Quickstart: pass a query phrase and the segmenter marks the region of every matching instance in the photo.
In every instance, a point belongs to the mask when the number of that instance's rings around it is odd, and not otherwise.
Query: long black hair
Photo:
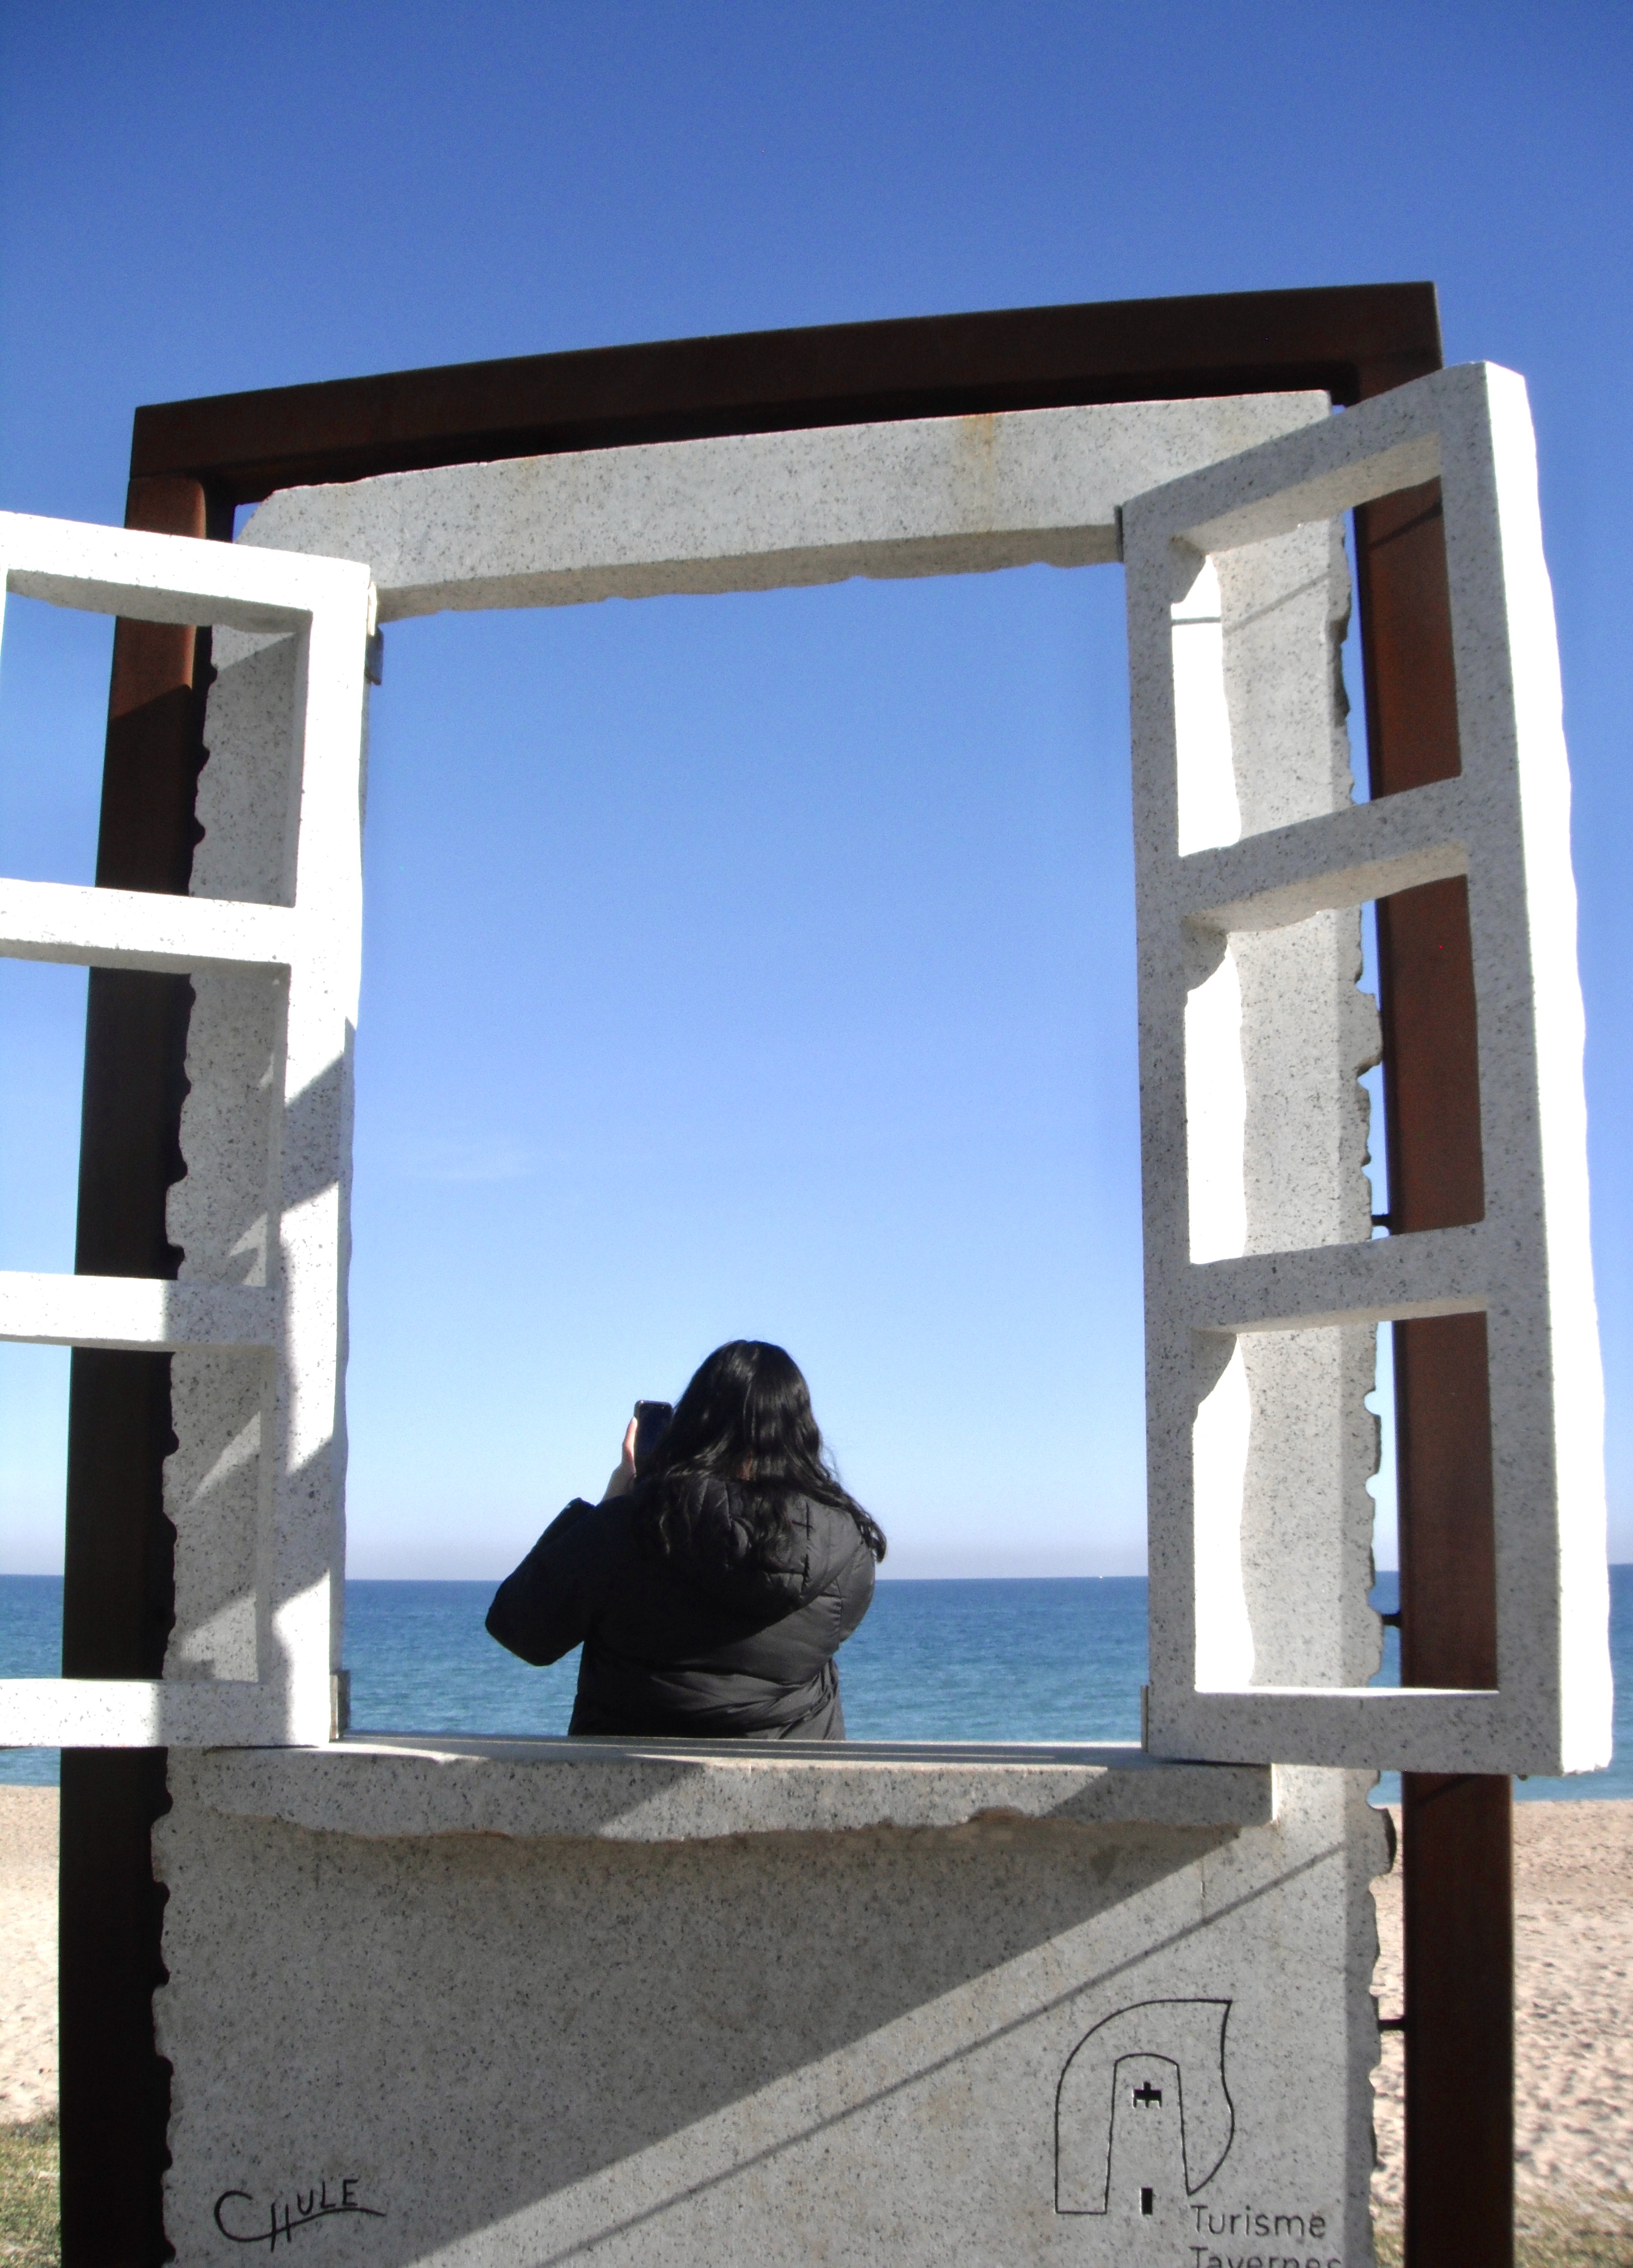
[[[637,1487],[636,1517],[654,1547],[666,1555],[695,1543],[694,1520],[711,1482],[729,1484],[736,1520],[748,1528],[751,1560],[768,1561],[789,1530],[790,1507],[801,1497],[848,1513],[877,1561],[886,1557],[886,1538],[875,1521],[842,1485],[825,1450],[805,1378],[785,1349],[766,1342],[734,1341],[717,1348],[700,1366],[688,1385]]]

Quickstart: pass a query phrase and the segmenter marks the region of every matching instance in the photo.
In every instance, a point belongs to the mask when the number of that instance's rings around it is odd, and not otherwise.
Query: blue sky
[[[353,1566],[361,1573],[498,1573],[566,1497],[602,1479],[634,1395],[673,1393],[710,1344],[737,1332],[782,1337],[805,1366],[847,1477],[894,1535],[901,1573],[1126,1572],[1142,1564],[1140,1324],[1124,660],[1116,571],[1011,575],[395,625],[374,717],[359,1097],[351,1425]],[[1630,821],[1622,549],[1629,495],[1630,16],[1617,5],[1381,5],[1338,16],[1289,6],[838,5],[81,6],[0,10],[0,505],[117,521],[135,405],[236,388],[630,340],[989,306],[1415,277],[1438,282],[1449,358],[1505,361],[1531,381],[1573,754],[1615,1556],[1633,1558],[1633,1213],[1622,1168],[1633,1118],[1621,916]],[[13,602],[0,688],[0,872],[90,877],[107,626]],[[0,1266],[70,1265],[83,976],[0,967]],[[57,1564],[64,1356],[0,1350],[0,1565]]]

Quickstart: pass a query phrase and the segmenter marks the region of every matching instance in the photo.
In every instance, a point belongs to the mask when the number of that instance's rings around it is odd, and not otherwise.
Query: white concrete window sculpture
[[[1447,370],[1130,502],[1124,517],[1131,667],[1139,917],[1151,1634],[1148,1739],[1157,1754],[1493,1773],[1583,1771],[1608,1761],[1610,1719],[1600,1371],[1589,1242],[1583,1039],[1560,683],[1526,387],[1512,372],[1475,364]],[[1406,1318],[1469,1313],[1487,1316],[1493,1438],[1499,1680],[1495,1691],[1379,1689],[1258,1674],[1240,1568],[1253,1509],[1248,1446],[1255,1350]],[[1275,1171],[1275,1142],[1250,1137],[1255,1051],[1278,1104],[1292,1102],[1298,1057],[1321,1054],[1320,1020],[1280,1034],[1291,998],[1269,1002],[1254,951],[1336,910],[1453,875],[1467,877],[1477,1012],[1486,1215],[1469,1226],[1369,1241],[1369,1227],[1311,1211],[1297,1174]],[[1262,714],[1257,747],[1234,749],[1219,660],[1219,581],[1332,514],[1438,477],[1442,485],[1462,762],[1460,776],[1373,803],[1327,807],[1276,770],[1287,718]],[[1244,995],[1257,989],[1257,1030],[1244,1019]]]
[[[190,899],[0,883],[0,952],[192,973],[182,1157],[166,1214],[180,1281],[0,1280],[0,1325],[11,1336],[170,1350],[176,1616],[161,1682],[0,1687],[0,1740],[170,1747],[152,1864],[167,1891],[154,2043],[173,2070],[164,2224],[183,2268],[323,2220],[336,2263],[690,2259],[967,2258],[1184,2259],[1242,2224],[1321,2259],[1369,2259],[1375,1878],[1388,1862],[1366,1766],[1530,1771],[1598,1762],[1608,1738],[1602,1501],[1563,747],[1524,387],[1509,373],[1448,371],[1335,416],[1320,392],[1017,412],[635,446],[402,474],[273,494],[232,546],[0,520],[10,588],[81,607],[216,625]],[[1119,559],[1128,563],[1138,881],[1151,1538],[1150,1755],[1125,1748],[608,1742],[334,1735],[342,1584],[349,1042],[357,991],[364,634],[415,614]],[[1475,1310],[1489,1320],[1497,1488],[1501,1683],[1479,1694],[1369,1691],[1381,1647],[1370,1583],[1376,1321]],[[1379,1057],[1378,1016],[1358,985],[1363,903],[1438,876],[1467,875],[1473,919],[1488,1208],[1473,1226],[1372,1241],[1361,1072]],[[1336,660],[1350,608],[1341,513],[1438,472],[1445,495],[1463,760],[1460,777],[1357,806]],[[267,2033],[298,1971],[300,2021]]]
[[[265,1111],[261,1140],[237,1168],[258,1193],[256,1228],[222,1280],[173,1281],[16,1273],[0,1275],[0,1336],[15,1341],[224,1357],[254,1383],[241,1454],[259,1468],[254,1577],[244,1615],[249,1645],[239,1675],[201,1680],[0,1680],[0,1740],[7,1744],[92,1747],[325,1742],[335,1727],[330,1657],[339,1637],[347,1241],[351,1051],[360,964],[362,774],[365,642],[373,622],[369,571],[355,563],[19,515],[0,514],[3,590],[70,608],[156,622],[218,625],[293,644],[300,682],[292,729],[261,792],[277,809],[283,856],[254,887],[192,897],[0,880],[0,954],[11,957],[226,978],[257,993],[271,1013],[277,1108]]]
[[[11,517],[0,520],[10,589],[93,610],[219,626],[192,899],[3,883],[0,953],[195,973],[183,1154],[170,1231],[187,1256],[179,1284],[48,1278],[0,1280],[0,1329],[9,1337],[177,1351],[166,1507],[177,1528],[177,1624],[160,1683],[0,1684],[0,1740],[50,1744],[313,1744],[331,1739],[341,1624],[349,1043],[357,994],[364,641],[377,585],[381,621],[433,612],[1127,559],[1139,890],[1152,1633],[1148,1742],[1159,1756],[1493,1771],[1585,1769],[1608,1745],[1598,1361],[1587,1241],[1581,1040],[1556,664],[1523,383],[1478,364],[1427,378],[1335,417],[1316,392],[1047,410],[665,444],[404,474],[274,495],[232,547]],[[1478,1310],[1491,1329],[1502,1679],[1491,1693],[1369,1690],[1379,1626],[1366,1602],[1376,1431],[1363,1411],[1377,1320]],[[1376,1017],[1357,990],[1360,904],[1420,881],[1467,873],[1473,911],[1489,1210],[1471,1227],[1370,1241],[1357,1073],[1377,1057]],[[1444,485],[1464,755],[1460,778],[1356,806],[1335,662],[1349,597],[1337,514],[1438,473]]]

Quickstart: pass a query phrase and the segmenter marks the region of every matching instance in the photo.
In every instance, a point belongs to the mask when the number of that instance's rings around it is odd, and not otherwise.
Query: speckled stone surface
[[[1175,843],[1191,864],[1228,844],[1344,809],[1355,791],[1337,652],[1350,617],[1349,579],[1337,528],[1324,520],[1217,558],[1170,607],[1167,589],[1131,634],[1151,630],[1136,680],[1136,718],[1150,711],[1152,671],[1173,669],[1175,722],[1160,783],[1153,756],[1145,774],[1143,932],[1170,982],[1146,990],[1145,1052],[1181,1074],[1182,1108],[1167,1090],[1145,1119],[1148,1257],[1159,1256],[1150,1330],[1159,1380],[1169,1352],[1165,1294],[1173,1280],[1224,1279],[1222,1324],[1242,1318],[1245,1256],[1341,1248],[1370,1237],[1371,1190],[1364,1172],[1367,1102],[1357,1077],[1378,1058],[1375,1003],[1361,990],[1360,917],[1354,906],[1320,909],[1257,932],[1186,931],[1160,892],[1176,869]],[[1150,1408],[1153,1521],[1154,1681],[1209,1686],[1363,1684],[1379,1661],[1381,1627],[1368,1604],[1378,1426],[1364,1405],[1373,1382],[1373,1333],[1355,1326],[1187,1337],[1173,1393]],[[1192,1752],[1206,1752],[1211,1727],[1191,1721]],[[1194,1508],[1194,1531],[1171,1516],[1173,1504]],[[1191,1614],[1191,1553],[1203,1616]],[[1273,1310],[1281,1293],[1276,1276],[1262,1304]],[[1184,1752],[1159,1715],[1158,1737]]]
[[[1365,2264],[1375,1927],[1367,1878],[1385,1863],[1384,1829],[1353,1777],[1287,1773],[1276,1823],[1237,1828],[980,1816],[963,1825],[731,1834],[681,1843],[525,1837],[481,1830],[398,1837],[323,1832],[217,1808],[239,1763],[173,1756],[173,1810],[157,1830],[170,1983],[155,1998],[160,2049],[174,2067],[166,2227],[184,2268],[285,2237],[325,2260],[385,2268],[429,2259],[531,2268],[583,2256],[620,2264],[943,2264],[949,2260],[1188,2264],[1202,2213],[1254,2208],[1303,2227],[1317,2257]],[[595,1764],[541,1768],[556,1780],[600,1778]],[[318,1761],[291,1753],[276,1763],[293,1778]]]
[[[1514,374],[1478,364],[1445,372],[1130,501],[1125,512],[1138,880],[1152,1643],[1150,1733],[1159,1753],[1501,1773],[1592,1770],[1609,1756],[1610,1711],[1600,1374],[1591,1267],[1568,777],[1528,408]],[[1478,1311],[1488,1318],[1496,1506],[1499,1690],[1489,1695],[1367,1690],[1379,1637],[1365,1602],[1376,1431],[1363,1408],[1376,1321]],[[1358,907],[1371,897],[1455,874],[1467,876],[1477,1016],[1486,1211],[1472,1225],[1372,1241],[1357,1074],[1377,1058],[1376,1018],[1358,991]],[[1333,640],[1348,605],[1331,513],[1439,474],[1443,485],[1463,768],[1433,787],[1354,807]]]
[[[228,630],[215,637],[191,892],[217,901],[291,908],[311,942],[287,977],[254,970],[196,976],[180,1141],[188,1171],[169,1191],[166,1221],[185,1282],[270,1286],[280,1303],[277,1347],[258,1359],[188,1351],[173,1364],[173,1420],[178,1446],[166,1465],[166,1511],[176,1527],[176,1620],[166,1656],[166,1678],[198,1682],[256,1675],[274,1701],[285,1737],[312,1741],[327,1734],[341,1639],[352,1048],[361,956],[361,793],[364,618],[344,658],[354,680],[349,769],[298,770],[298,725],[311,702],[313,660],[299,640]]]
[[[217,1750],[195,1760],[194,1783],[200,1803],[238,1815],[273,1819],[309,1829],[376,1837],[472,1833],[667,1841],[752,1833],[960,1826],[987,1815],[1072,1822],[1215,1827],[1268,1824],[1274,1811],[1269,1768],[1156,1763],[1136,1748],[960,1744],[652,1742],[643,1745],[607,1740],[474,1740],[401,1735],[349,1739],[320,1749]]]
[[[607,598],[783,587],[848,578],[983,571],[1040,561],[1066,566],[1110,562],[1118,556],[1117,510],[1125,497],[1327,415],[1326,396],[1308,392],[1027,411],[695,440],[460,466],[279,492],[248,519],[239,540],[367,561],[379,590],[381,620],[457,608],[577,604]]]
[[[180,1427],[166,1499],[178,1527],[179,1623],[164,1680],[4,1681],[0,1686],[0,1736],[28,1744],[87,1746],[323,1737],[331,1721],[329,1592],[337,1554],[345,1263],[344,1194],[349,1163],[348,1086],[360,947],[360,788],[365,653],[373,600],[366,567],[355,562],[0,514],[0,545],[10,587],[52,602],[141,619],[211,625],[229,681],[214,711],[224,732],[222,765],[208,763],[200,803],[204,831],[188,896],[0,880],[0,951],[26,957],[188,975],[200,1005],[185,1195],[176,1200],[182,1281],[43,1276],[0,1278],[0,1336],[73,1344],[173,1350]],[[233,753],[232,664],[272,652],[277,687],[246,687]]]

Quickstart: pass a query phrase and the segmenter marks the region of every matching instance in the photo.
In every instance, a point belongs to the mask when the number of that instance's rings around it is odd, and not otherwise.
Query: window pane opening
[[[1393,1324],[1377,1325],[1374,1384],[1364,1404],[1378,1424],[1378,1469],[1365,1484],[1373,1500],[1373,1580],[1369,1602],[1383,1619],[1381,1661],[1369,1682],[1380,1687],[1401,1684],[1399,1614],[1399,1537]],[[1369,1181],[1373,1238],[1388,1236],[1390,1207],[1385,1065],[1381,1061],[1362,1074],[1360,1084],[1366,1098],[1367,1131],[1365,1168]],[[1372,797],[1369,731],[1360,637],[1352,630],[1339,649],[1358,802]],[[1358,988],[1375,1003],[1381,1003],[1377,903],[1371,901],[1361,909],[1362,968]],[[1357,585],[1356,514],[1344,515],[1344,540],[1353,586]],[[1382,1775],[1372,1798],[1376,1804],[1399,1801],[1399,1774]]]
[[[1376,1327],[1375,1383],[1365,1404],[1379,1423],[1378,1470],[1366,1484],[1374,1503],[1372,1606],[1384,1618],[1382,1660],[1369,1683],[1390,1686],[1400,1685],[1400,1646],[1399,1615],[1399,1541],[1393,1323],[1382,1322]],[[1368,1124],[1365,1169],[1370,1183],[1373,1238],[1389,1235],[1389,1187],[1384,1066],[1381,1063],[1363,1075],[1360,1083],[1367,1100]],[[1362,909],[1363,990],[1379,998],[1377,907],[1373,902]],[[1398,1800],[1398,1794],[1380,1791],[1374,1801]]]
[[[114,630],[113,618],[6,593],[3,657],[0,660],[0,874],[25,880],[87,885],[94,880]]]
[[[600,1495],[635,1397],[673,1398],[710,1347],[732,1336],[779,1339],[803,1366],[844,1479],[892,1538],[874,1610],[839,1659],[852,1737],[1136,1738],[1144,1647],[1143,1388],[1135,982],[1124,638],[1120,579],[1040,569],[1003,575],[394,624],[372,716],[352,1271],[348,1662],[356,1728],[563,1731],[571,1679],[515,1664],[481,1633],[487,1596],[570,1496]],[[415,1646],[384,1625],[447,1616],[449,1672],[415,1697]]]
[[[1365,1324],[1249,1330],[1217,1342],[1217,1370],[1195,1411],[1191,1444],[1195,1564],[1195,1680],[1199,1690],[1230,1694],[1258,1688],[1363,1684],[1378,1668],[1379,1631],[1366,1606],[1375,1517],[1371,1494],[1379,1467],[1379,1426],[1374,1404],[1377,1333]],[[1344,1602],[1344,1615],[1322,1624],[1306,1610],[1310,1596]]]
[[[4,1099],[0,1102],[0,1270],[72,1272],[74,1260],[88,971],[75,965],[0,958],[0,1049],[6,1069]]]
[[[1387,652],[1403,638],[1403,612],[1409,609],[1414,634],[1404,644],[1450,651],[1451,602],[1440,483],[1435,481],[1384,496],[1348,515],[1349,540],[1357,585],[1368,605],[1369,636],[1376,652]],[[1460,774],[1461,760],[1454,691],[1448,680],[1405,669],[1376,671],[1373,689],[1385,702],[1372,719],[1382,759],[1368,765],[1365,795],[1372,799]],[[1380,594],[1368,572],[1372,557],[1388,555],[1394,568]],[[1426,625],[1439,636],[1422,638]]]
[[[65,1348],[0,1343],[0,1677],[55,1678],[61,1674],[64,1509],[70,1352]],[[0,1749],[0,1786],[55,1786],[58,1777],[58,1751],[48,1749]]]
[[[1171,619],[1177,784],[1178,850],[1181,856],[1231,844],[1332,807],[1331,796],[1358,803],[1458,774],[1460,765],[1454,713],[1441,713],[1445,688],[1415,689],[1419,704],[1409,718],[1386,714],[1379,719],[1390,755],[1375,777],[1359,616],[1367,548],[1390,541],[1417,545],[1418,600],[1433,613],[1450,614],[1437,489],[1432,485],[1335,519],[1326,572],[1308,573],[1308,529],[1206,556],[1178,548]],[[1258,683],[1274,679],[1265,664],[1278,646],[1327,643],[1336,683],[1339,734],[1347,722],[1347,748],[1335,745],[1327,763],[1316,703],[1325,692],[1311,676],[1296,695],[1267,710],[1259,703]],[[1267,733],[1284,739],[1290,760],[1245,796],[1237,755]],[[1373,625],[1387,640],[1392,624]]]
[[[1181,858],[1227,847],[1369,798],[1365,709],[1353,606],[1353,561],[1341,520],[1324,535],[1313,527],[1205,556],[1181,543],[1170,548],[1173,593],[1169,609],[1175,761],[1175,848]],[[1289,674],[1287,655],[1301,654],[1307,666]]]
[[[78,967],[0,960],[0,1049],[7,1071],[0,1123],[0,1270],[71,1273],[73,1267],[87,972]],[[59,1347],[0,1341],[0,1677],[60,1675],[70,1350]],[[0,1749],[0,1785],[55,1785],[58,1775],[55,1749]]]

